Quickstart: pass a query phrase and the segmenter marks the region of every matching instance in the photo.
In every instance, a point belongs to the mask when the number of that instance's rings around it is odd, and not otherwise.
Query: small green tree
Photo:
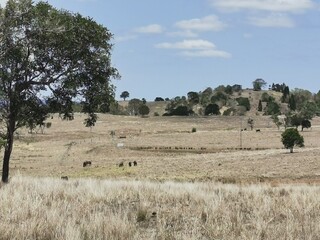
[[[126,99],[126,97],[127,99],[130,95],[128,91],[123,91],[120,96],[120,97],[124,99],[125,102]]]
[[[141,105],[140,105],[138,110],[140,115],[144,116],[149,114],[150,110],[148,106],[144,104],[143,104]]]
[[[303,136],[300,135],[297,129],[293,128],[287,128],[282,134],[282,142],[284,146],[286,149],[290,149],[290,153],[293,153],[293,150],[294,146],[303,147],[304,147],[304,140]]]
[[[254,81],[253,82],[253,90],[256,91],[261,91],[263,87],[265,87],[267,84],[268,83],[264,80],[260,78],[259,78]]]
[[[220,115],[219,106],[216,104],[212,104],[212,103],[208,105],[205,109],[205,114],[206,116],[211,115]]]
[[[258,110],[260,113],[263,109],[262,102],[263,101],[259,100],[258,109]]]
[[[308,128],[306,129],[311,128],[311,122],[309,120],[305,119],[301,121],[302,132],[304,129],[304,128]]]

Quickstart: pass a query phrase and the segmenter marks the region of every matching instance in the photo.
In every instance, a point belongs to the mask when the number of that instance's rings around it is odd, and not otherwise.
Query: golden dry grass
[[[26,130],[20,130],[19,137],[15,142],[11,165],[11,175],[19,172],[23,175],[49,177],[58,177],[65,175],[71,177],[94,177],[101,178],[165,180],[194,181],[253,182],[262,181],[285,182],[318,182],[320,178],[320,162],[318,158],[320,151],[319,135],[320,131],[320,118],[312,120],[312,129],[303,132],[306,148],[296,149],[294,154],[289,154],[283,147],[281,141],[281,133],[272,122],[269,117],[254,117],[255,128],[260,128],[262,132],[248,131],[239,132],[240,127],[245,128],[247,117],[213,117],[203,118],[193,117],[189,118],[177,117],[153,117],[147,118],[105,115],[99,115],[99,120],[97,124],[91,131],[83,125],[84,115],[76,114],[74,121],[62,121],[56,116],[51,120],[52,124],[51,129],[46,129],[44,134],[28,134]],[[82,163],[88,160],[92,161],[92,166],[88,168],[83,168]],[[128,162],[138,161],[138,167],[129,167]],[[117,133],[113,139],[110,133],[113,129]],[[119,168],[118,164],[123,161],[124,167]],[[196,128],[197,132],[191,133],[192,128]],[[116,147],[120,142],[125,147]],[[240,145],[248,150],[239,150]],[[120,139],[120,135],[127,138]]]
[[[108,180],[98,180],[88,179],[65,181],[47,178],[35,178],[16,176],[11,179],[11,183],[0,188],[0,240],[49,239],[69,240],[96,239],[115,239],[119,240],[136,239],[201,239],[205,240],[218,239],[267,239],[271,240],[288,239],[319,239],[320,233],[320,204],[318,200],[320,196],[320,188],[316,186],[298,185],[294,186],[282,185],[277,186],[263,185],[228,185],[209,183],[185,183],[169,182],[159,183],[144,181]]]

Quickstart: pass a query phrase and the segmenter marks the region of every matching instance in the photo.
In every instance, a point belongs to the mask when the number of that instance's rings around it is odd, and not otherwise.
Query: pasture
[[[62,239],[66,240],[105,239],[125,240],[130,239],[155,239],[159,240],[178,239],[229,239],[319,239],[320,193],[319,185],[320,173],[319,159],[320,147],[319,137],[320,129],[320,118],[313,119],[312,128],[303,132],[306,148],[295,149],[293,155],[283,148],[280,139],[281,132],[272,123],[268,117],[254,117],[255,127],[254,131],[239,131],[246,126],[247,117],[210,117],[206,118],[160,117],[143,118],[122,116],[100,115],[97,125],[92,130],[83,126],[84,115],[76,114],[74,121],[62,121],[56,116],[51,119],[52,127],[44,130],[44,134],[29,134],[26,129],[20,130],[16,138],[11,164],[11,175],[9,184],[0,186],[0,240],[15,239]]]
[[[15,142],[11,163],[11,176],[17,173],[28,176],[49,177],[69,176],[71,178],[88,177],[106,179],[133,179],[159,181],[171,180],[192,182],[197,181],[220,181],[226,183],[280,182],[284,183],[297,182],[311,183],[320,181],[320,163],[318,158],[320,151],[320,118],[315,118],[312,122],[312,128],[301,133],[305,139],[305,148],[295,148],[293,154],[289,154],[283,147],[281,140],[282,129],[278,130],[269,117],[259,116],[253,117],[255,126],[253,131],[244,131],[240,132],[240,128],[247,128],[247,117],[192,117],[188,118],[180,117],[152,117],[148,118],[105,115],[100,115],[96,126],[91,129],[84,126],[83,122],[85,115],[76,114],[74,121],[63,121],[56,116],[48,120],[53,123],[51,128],[45,129],[44,134],[31,134],[25,129],[19,131],[19,137]],[[91,161],[93,165],[83,168],[84,161]],[[139,164],[135,167],[129,167],[129,162]],[[192,128],[196,128],[196,132],[192,132]],[[123,161],[123,167],[118,166]],[[261,129],[260,133],[254,130]],[[115,135],[110,135],[113,130]]]

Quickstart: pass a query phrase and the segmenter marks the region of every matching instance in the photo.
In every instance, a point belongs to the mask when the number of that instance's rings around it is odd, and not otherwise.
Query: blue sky
[[[319,64],[320,56],[320,2],[315,0],[48,0],[49,3],[58,8],[62,8],[88,16],[107,27],[114,35],[112,61],[122,76],[121,80],[114,81],[117,100],[122,92],[126,90],[130,93],[130,98],[145,98],[150,101],[159,96],[165,98],[185,95],[190,91],[201,91],[208,87],[214,88],[220,85],[242,84],[244,88],[252,87],[252,82],[257,78],[263,78],[268,84],[285,82],[291,88],[303,88],[315,93],[320,90],[320,68]]]

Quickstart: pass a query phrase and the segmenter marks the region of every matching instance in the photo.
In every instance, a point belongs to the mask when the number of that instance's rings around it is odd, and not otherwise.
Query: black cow
[[[83,162],[83,167],[91,166],[92,162],[90,161],[87,161]]]

